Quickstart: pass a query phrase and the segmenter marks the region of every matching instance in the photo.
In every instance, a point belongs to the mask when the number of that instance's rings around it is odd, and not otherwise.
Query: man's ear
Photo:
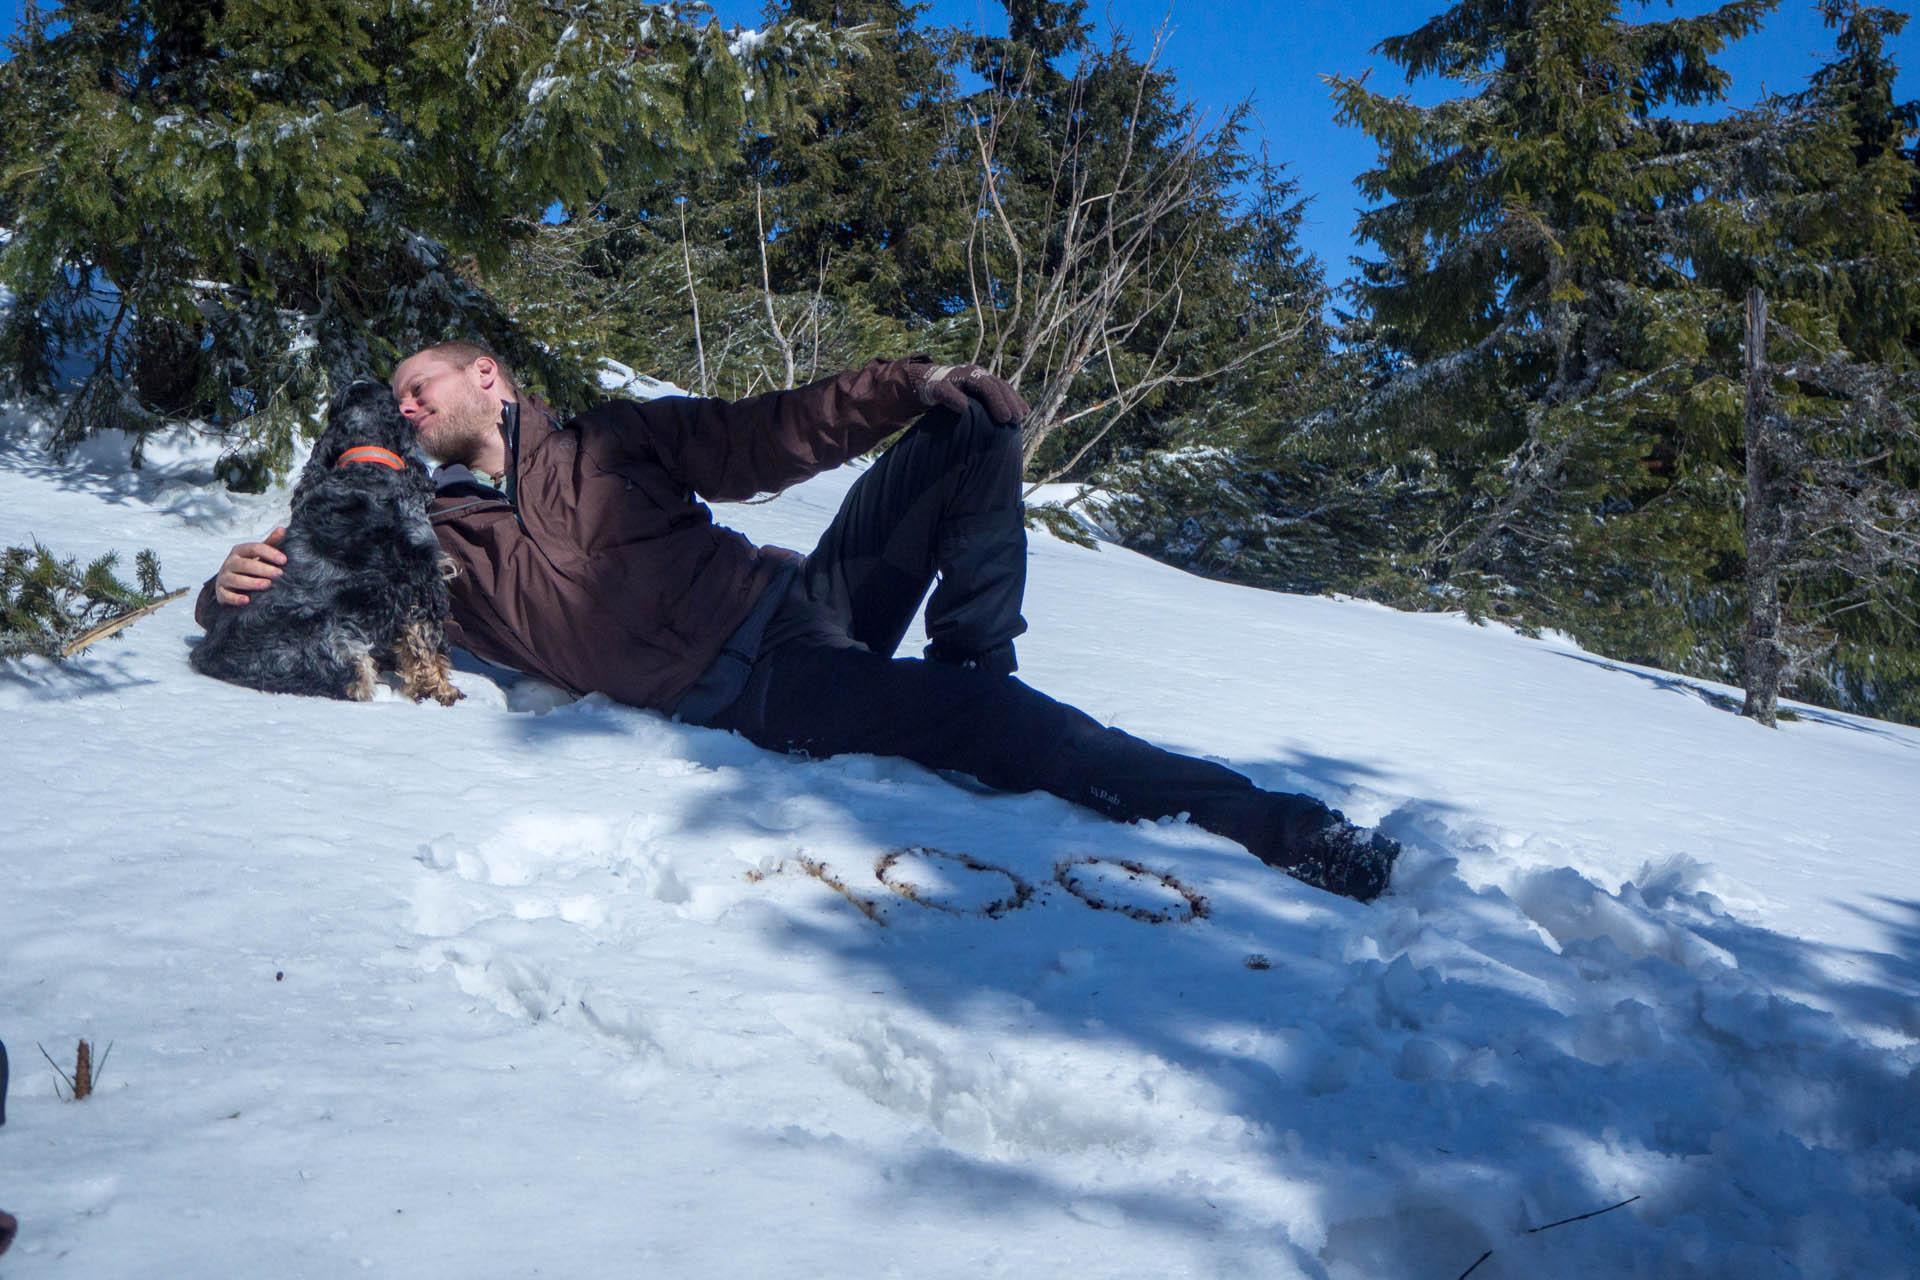
[[[472,366],[481,389],[490,392],[496,390],[499,373],[497,363],[489,357],[481,356],[474,360]]]

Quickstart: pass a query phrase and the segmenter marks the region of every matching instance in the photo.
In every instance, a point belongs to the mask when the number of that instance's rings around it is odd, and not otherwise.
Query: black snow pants
[[[1119,821],[1187,814],[1197,823],[1264,854],[1328,820],[1328,809],[1313,799],[1258,791],[1247,778],[1223,766],[1162,750],[1040,693],[1016,678],[965,662],[972,655],[1006,654],[1027,625],[1021,615],[1026,565],[1018,431],[994,425],[977,403],[965,415],[938,408],[921,419],[857,481],[768,626],[743,693],[712,721],[770,749],[822,756],[859,752],[902,757],[937,770],[959,770],[1000,791],[1044,790]],[[930,585],[926,624],[932,660],[892,657]]]

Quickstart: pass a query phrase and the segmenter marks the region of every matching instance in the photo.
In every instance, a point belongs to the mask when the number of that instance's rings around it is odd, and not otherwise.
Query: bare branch
[[[759,235],[759,251],[763,281],[763,296],[770,335],[781,353],[785,366],[785,380],[777,384],[781,389],[790,389],[796,386],[794,344],[779,322],[774,305],[774,293],[771,287],[763,209],[763,191],[760,183],[755,183],[756,222]],[[774,381],[769,373],[769,382]]]
[[[687,283],[687,291],[691,306],[693,330],[697,357],[701,395],[706,396],[711,393],[703,337],[698,296],[692,263],[686,221],[684,196],[678,203],[681,236]]]
[[[1099,428],[1076,443],[1070,469],[1151,395],[1167,387],[1216,379],[1304,330],[1254,344],[1206,369],[1183,368],[1176,344],[1186,320],[1186,290],[1208,244],[1204,230],[1184,213],[1193,202],[1214,197],[1209,165],[1229,134],[1190,115],[1168,134],[1148,133],[1166,32],[1163,24],[1143,62],[1127,64],[1120,126],[1095,134],[1088,103],[1102,65],[1092,58],[1064,88],[1057,118],[1067,122],[1052,158],[1053,180],[1022,192],[1008,188],[998,153],[1021,125],[1021,103],[1032,69],[1013,93],[999,88],[984,96],[985,110],[971,123],[980,194],[966,249],[976,333],[975,355],[1020,387],[1033,408],[1023,426],[1022,452],[1029,463],[1046,440],[1060,430],[1097,417]],[[1106,392],[1085,402],[1087,376],[1098,370]]]

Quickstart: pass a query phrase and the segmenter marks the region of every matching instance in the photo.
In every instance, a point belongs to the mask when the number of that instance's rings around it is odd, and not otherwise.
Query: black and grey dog
[[[216,605],[217,615],[190,657],[199,672],[257,690],[370,700],[382,666],[396,670],[408,695],[450,705],[463,695],[450,682],[450,664],[444,630],[449,601],[438,548],[426,511],[434,488],[425,459],[387,387],[362,380],[335,398],[328,423],[296,485],[286,540],[280,545],[288,559],[280,578],[241,607]]]

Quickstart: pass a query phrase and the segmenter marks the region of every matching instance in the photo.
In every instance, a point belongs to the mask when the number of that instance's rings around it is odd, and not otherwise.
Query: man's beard
[[[444,464],[471,464],[499,431],[500,405],[477,394],[472,399],[449,407],[447,411],[431,415],[425,430],[416,432],[424,452],[435,461]]]

